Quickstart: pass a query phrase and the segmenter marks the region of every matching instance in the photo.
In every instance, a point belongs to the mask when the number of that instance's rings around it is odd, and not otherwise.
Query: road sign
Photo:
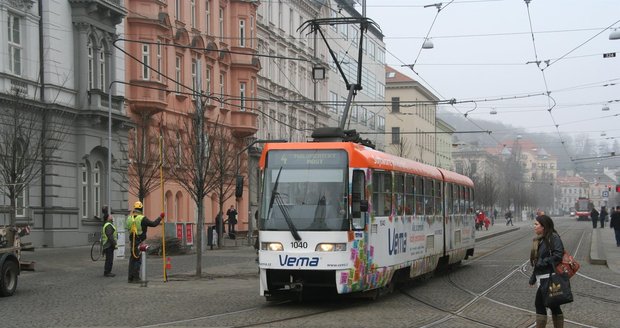
[[[602,197],[608,197],[609,195],[609,191],[602,191]]]
[[[612,58],[616,57],[616,53],[614,52],[610,53],[605,53],[603,54],[603,58]]]

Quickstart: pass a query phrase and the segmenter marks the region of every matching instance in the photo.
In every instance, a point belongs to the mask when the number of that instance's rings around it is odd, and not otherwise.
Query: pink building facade
[[[211,96],[206,107],[205,115],[210,122],[217,121],[229,130],[239,149],[257,132],[257,116],[253,100],[256,96],[256,76],[260,66],[259,60],[253,56],[256,52],[255,28],[257,3],[239,0],[126,0],[127,14],[123,47],[130,54],[126,61],[128,112],[136,123],[144,113],[151,113],[153,128],[174,129],[179,127],[177,122],[195,111],[192,90],[200,86],[203,94]],[[152,219],[165,210],[167,223],[196,223],[196,204],[187,191],[169,177],[164,182],[163,194],[159,185],[144,198],[145,214]],[[205,224],[212,225],[219,208],[217,197],[209,194],[204,200]],[[237,231],[247,230],[248,222],[247,202],[240,201],[238,210],[239,214]],[[224,204],[223,211],[237,203],[234,194]],[[130,190],[128,205],[130,209],[137,199]],[[159,231],[155,230],[149,235],[157,235]],[[249,194],[245,185],[244,195]]]

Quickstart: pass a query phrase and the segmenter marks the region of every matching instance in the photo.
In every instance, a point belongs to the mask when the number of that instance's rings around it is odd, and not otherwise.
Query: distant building
[[[557,189],[559,193],[557,196],[558,203],[557,205],[560,211],[560,214],[567,214],[574,209],[576,201],[580,197],[589,197],[589,183],[584,178],[576,176],[563,176],[557,178]]]
[[[386,79],[386,101],[391,102],[386,119],[386,132],[385,140],[387,152],[430,165],[436,165],[438,161],[436,155],[437,151],[436,118],[437,102],[439,98],[418,82],[386,65],[385,69]],[[448,127],[446,123],[442,126]]]

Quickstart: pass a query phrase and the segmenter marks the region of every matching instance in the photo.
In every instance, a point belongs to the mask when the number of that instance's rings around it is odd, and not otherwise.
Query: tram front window
[[[268,165],[265,171],[264,193],[261,220],[261,229],[268,230],[289,230],[290,226],[286,216],[297,230],[329,231],[334,230],[347,230],[349,226],[347,212],[346,177],[346,152],[334,150],[312,151],[303,151],[271,151],[268,156]],[[275,194],[275,201],[271,204],[272,193]]]

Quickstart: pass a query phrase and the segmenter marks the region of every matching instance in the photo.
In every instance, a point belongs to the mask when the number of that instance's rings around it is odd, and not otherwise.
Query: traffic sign
[[[608,197],[609,195],[609,191],[602,191],[602,197]]]

